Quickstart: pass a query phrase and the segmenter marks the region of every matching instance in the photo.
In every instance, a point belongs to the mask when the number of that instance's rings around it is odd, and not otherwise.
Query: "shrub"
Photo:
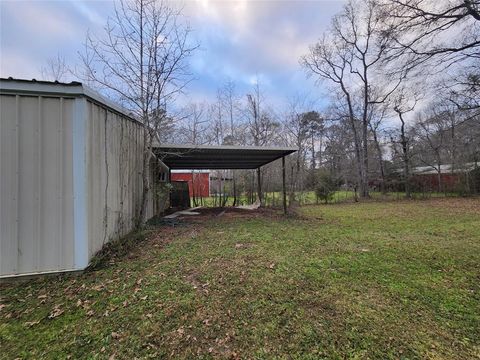
[[[326,203],[332,200],[335,192],[338,188],[338,180],[329,173],[321,173],[317,176],[317,180],[315,188],[315,192],[317,200],[322,200]]]

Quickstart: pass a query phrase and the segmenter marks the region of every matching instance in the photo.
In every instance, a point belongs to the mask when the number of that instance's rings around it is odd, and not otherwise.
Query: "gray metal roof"
[[[219,146],[187,145],[163,144],[154,147],[154,152],[166,165],[172,169],[187,169],[191,170],[200,169],[254,169],[297,151],[297,148],[289,147],[260,147],[238,146],[229,146],[225,145]]]
[[[444,164],[440,165],[440,172],[444,174],[461,173],[465,173],[475,169],[478,165],[473,162],[455,165],[455,168],[452,168],[452,164]],[[425,175],[438,174],[438,167],[433,166],[424,166],[416,167],[412,168],[412,173],[416,175]]]
[[[7,78],[0,78],[0,94],[27,94],[60,97],[79,97],[83,96],[110,109],[111,110],[120,114],[135,122],[139,122],[133,114],[118,104],[106,98],[82,83],[74,81],[67,83],[56,81],[52,81],[17,79],[11,77]]]

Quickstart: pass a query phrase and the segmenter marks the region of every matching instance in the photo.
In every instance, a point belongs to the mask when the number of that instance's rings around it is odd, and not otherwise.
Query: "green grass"
[[[370,200],[375,201],[400,201],[405,200],[405,192],[389,192],[385,194],[377,191],[370,191]],[[431,198],[445,198],[458,197],[458,195],[454,193],[424,192],[412,192],[411,196],[412,199],[423,200]],[[301,205],[312,205],[322,203],[322,201],[317,201],[314,191],[296,192],[296,201]],[[354,202],[355,198],[355,194],[353,191],[343,190],[339,190],[334,193],[331,203],[337,203]],[[278,207],[282,205],[282,196],[281,192],[264,192],[265,202],[267,206],[271,206]],[[211,197],[201,198],[197,199],[197,205],[208,207],[214,207],[219,206],[220,202],[219,197],[209,196]],[[248,204],[252,201],[244,194],[237,197],[238,204],[243,205]],[[233,206],[233,197],[228,195],[226,202],[226,206]],[[288,195],[287,193],[287,202],[289,202]],[[192,207],[194,204],[192,200]]]
[[[122,256],[113,258],[97,270],[75,277],[58,277],[7,285],[1,288],[0,313],[0,358],[108,358],[113,354],[117,358],[230,358],[351,359],[472,359],[480,357],[480,199],[432,199],[427,201],[375,202],[301,207],[298,215],[285,218],[270,211],[249,216],[228,213],[221,217],[205,217],[190,225],[173,228],[164,227],[148,232],[148,238]]]

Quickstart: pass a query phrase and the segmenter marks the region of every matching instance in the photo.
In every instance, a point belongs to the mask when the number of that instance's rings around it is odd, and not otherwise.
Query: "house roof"
[[[191,170],[200,169],[255,169],[299,150],[293,147],[262,147],[240,146],[229,146],[225,145],[217,146],[193,145],[161,144],[154,147],[154,152],[160,160],[172,169],[187,169]]]
[[[470,163],[460,164],[452,168],[452,164],[444,164],[440,165],[440,172],[445,174],[452,173],[463,173],[468,172],[476,168],[477,165],[473,162]],[[416,175],[425,175],[438,174],[438,167],[430,166],[423,166],[419,167],[414,167],[411,172]]]

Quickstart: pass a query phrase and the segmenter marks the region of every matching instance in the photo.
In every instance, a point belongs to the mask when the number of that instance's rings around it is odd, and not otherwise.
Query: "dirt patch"
[[[183,216],[181,215],[177,218],[184,222],[192,224],[205,222],[207,220],[218,218],[220,219],[249,218],[271,217],[278,218],[282,216],[278,210],[270,208],[264,208],[252,210],[246,209],[242,209],[230,207],[216,207],[212,208],[202,208],[194,210],[200,214],[193,216]]]

